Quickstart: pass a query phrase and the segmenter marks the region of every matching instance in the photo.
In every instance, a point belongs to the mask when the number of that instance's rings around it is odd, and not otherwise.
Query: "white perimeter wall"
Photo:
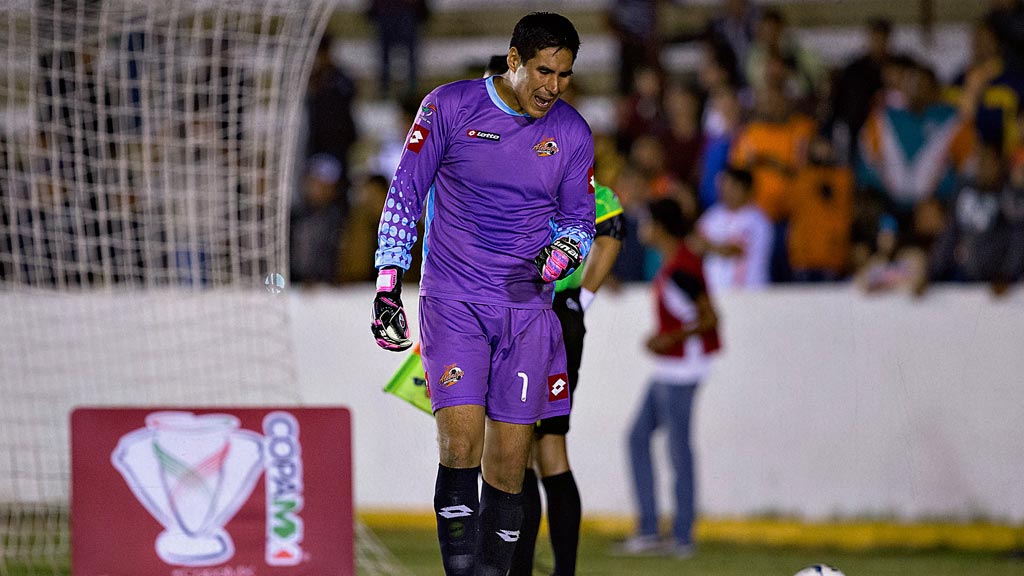
[[[829,288],[790,288],[720,298],[726,348],[697,399],[695,429],[700,511],[715,516],[779,513],[815,520],[882,515],[903,519],[984,517],[1024,522],[1024,292],[995,302],[984,289],[941,289],[919,302],[904,296],[864,297],[848,286]],[[309,404],[340,403],[353,409],[357,507],[429,510],[437,462],[433,419],[380,390],[403,356],[378,350],[368,330],[371,286],[339,290],[293,291],[290,297],[293,336],[303,397]],[[652,324],[648,288],[636,285],[619,293],[602,292],[587,316],[588,334],[570,438],[570,456],[588,514],[632,514],[633,501],[628,480],[626,432],[645,388],[650,362],[641,345]],[[662,502],[668,502],[668,463],[663,444],[655,442],[662,466]],[[415,286],[407,291],[415,331]]]

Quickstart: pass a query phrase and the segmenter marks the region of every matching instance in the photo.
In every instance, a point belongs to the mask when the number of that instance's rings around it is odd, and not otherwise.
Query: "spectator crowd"
[[[869,292],[904,289],[920,295],[933,282],[986,282],[1000,295],[1024,273],[1024,0],[989,0],[987,15],[972,25],[963,69],[946,83],[927,61],[893,49],[891,22],[879,17],[865,23],[863,52],[832,71],[810,47],[800,43],[780,9],[743,0],[725,0],[702,33],[683,38],[659,38],[656,0],[615,0],[608,10],[608,30],[620,47],[612,133],[595,133],[595,174],[620,195],[629,226],[614,274],[622,282],[652,280],[660,260],[637,236],[648,201],[672,197],[696,220],[708,283],[715,290],[790,282],[830,282],[851,279]],[[318,252],[312,259],[293,252],[293,278],[297,281],[331,283],[372,280],[376,222],[388,186],[387,162],[353,171],[349,149],[357,138],[350,114],[354,100],[351,81],[329,59],[329,41],[316,64],[306,102],[310,127],[304,175],[294,205],[292,247]],[[669,73],[658,58],[668,41],[697,43],[700,57],[696,71],[686,74]],[[414,117],[419,101],[406,96],[403,121]]]

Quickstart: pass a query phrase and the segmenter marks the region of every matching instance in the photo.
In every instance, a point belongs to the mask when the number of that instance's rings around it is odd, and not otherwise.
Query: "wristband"
[[[593,301],[596,296],[595,293],[585,288],[581,287],[580,292],[579,300],[582,308],[584,312],[585,312]]]

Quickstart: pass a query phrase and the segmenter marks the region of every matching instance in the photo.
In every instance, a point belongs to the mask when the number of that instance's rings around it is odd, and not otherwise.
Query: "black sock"
[[[520,530],[521,534],[514,553],[509,576],[532,576],[535,547],[541,519],[542,511],[538,479],[536,475],[532,469],[526,469],[523,483],[522,496],[523,520]]]
[[[435,487],[434,506],[436,516],[438,537],[444,569],[447,576],[473,576],[479,512],[478,479],[480,468],[458,469],[439,465]]]
[[[555,562],[554,576],[571,576],[575,574],[581,517],[581,502],[579,492],[571,470],[560,474],[542,479],[547,497],[549,528]]]
[[[522,494],[509,494],[491,486],[484,480],[480,503],[479,526],[475,576],[506,576],[519,538],[523,515],[522,504]]]

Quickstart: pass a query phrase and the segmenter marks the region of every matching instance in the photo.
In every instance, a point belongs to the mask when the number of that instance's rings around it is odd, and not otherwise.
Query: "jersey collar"
[[[485,81],[488,94],[492,102],[500,109],[507,114],[514,116],[524,117],[529,114],[516,112],[504,102],[498,94],[494,84],[494,76],[490,76]]]

